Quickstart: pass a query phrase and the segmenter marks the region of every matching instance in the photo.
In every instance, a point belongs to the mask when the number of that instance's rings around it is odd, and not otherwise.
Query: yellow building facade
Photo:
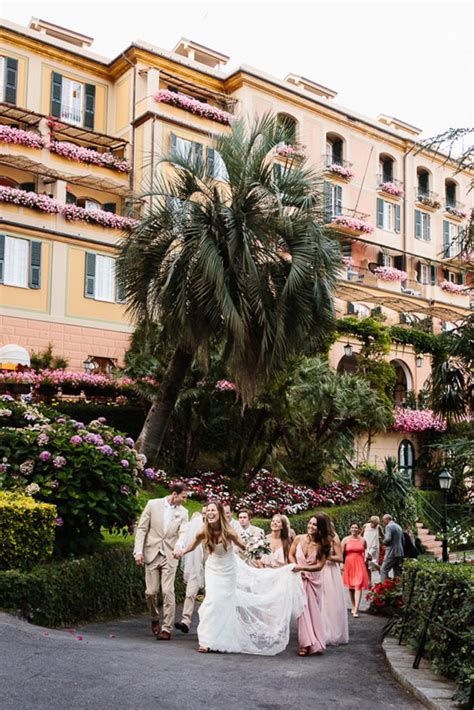
[[[462,252],[462,230],[470,213],[468,188],[473,175],[466,172],[456,173],[454,164],[442,156],[415,148],[420,130],[400,120],[382,115],[376,121],[354,113],[337,104],[335,91],[293,73],[280,80],[248,66],[227,70],[229,57],[183,38],[171,52],[137,41],[112,60],[93,54],[90,37],[33,18],[27,28],[3,20],[0,26],[0,346],[12,342],[37,351],[52,343],[56,354],[66,356],[72,369],[82,369],[85,359],[121,364],[132,328],[126,314],[125,296],[114,275],[115,250],[139,195],[152,188],[160,158],[173,145],[210,159],[217,180],[222,177],[218,159],[208,147],[213,135],[223,132],[228,114],[253,117],[272,110],[294,124],[294,145],[324,176],[328,221],[340,235],[345,267],[337,286],[336,313],[366,315],[379,308],[390,324],[432,318],[434,329],[449,328],[469,313],[472,264]],[[400,397],[409,390],[419,391],[431,372],[428,357],[418,362],[409,347],[394,349],[389,358],[396,364]],[[351,369],[346,340],[335,344],[331,356],[333,366]],[[379,456],[387,455],[387,443],[382,437],[372,450]],[[349,341],[355,355],[359,344]]]

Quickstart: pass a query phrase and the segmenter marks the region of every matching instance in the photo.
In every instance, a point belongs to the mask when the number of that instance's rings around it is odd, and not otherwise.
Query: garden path
[[[33,626],[5,614],[0,614],[0,684],[2,696],[2,710],[137,710],[197,710],[201,708],[233,710],[250,709],[295,710],[311,707],[358,710],[421,709],[421,705],[403,690],[391,676],[385,663],[380,644],[380,633],[385,620],[365,614],[350,620],[351,641],[348,646],[332,648],[322,657],[298,658],[295,631],[287,651],[276,657],[198,654],[195,624],[187,637],[177,631],[170,642],[157,642],[150,634],[148,619],[143,616],[105,623],[91,624],[72,630],[48,630]]]

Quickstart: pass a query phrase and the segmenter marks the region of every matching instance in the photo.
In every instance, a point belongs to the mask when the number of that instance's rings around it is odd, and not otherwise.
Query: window
[[[361,318],[366,318],[370,316],[370,309],[366,306],[362,304],[358,303],[348,303],[348,314],[354,314]]]
[[[170,151],[185,160],[193,161],[195,168],[199,168],[202,163],[203,157],[203,147],[201,143],[191,141],[177,136],[173,133],[170,133]]]
[[[326,143],[326,167],[334,164],[343,165],[344,162],[343,157],[343,141],[340,137],[335,134],[327,134]]]
[[[384,253],[382,255],[382,266],[387,267],[393,267],[393,259],[392,255],[391,255]]]
[[[392,182],[394,178],[394,160],[389,156],[385,155],[381,155],[379,169],[380,167],[380,179],[382,183]]]
[[[415,208],[415,238],[427,241],[431,241],[430,230],[430,215]]]
[[[419,282],[426,285],[429,284],[430,280],[429,266],[426,264],[420,264],[420,275]]]
[[[95,108],[95,99],[96,87],[90,84],[86,84],[64,77],[56,72],[52,72],[51,89],[51,115],[58,119],[74,125],[83,126],[92,130],[94,129]]]
[[[207,148],[206,167],[206,172],[208,176],[223,181],[228,181],[228,172],[223,160],[219,152],[212,148]]]
[[[443,254],[445,258],[451,258],[455,256],[459,253],[461,240],[462,230],[458,225],[452,223],[447,220],[443,220]]]
[[[27,239],[15,238],[3,235],[0,235],[0,283],[10,286],[36,289],[41,287],[41,259],[42,243],[38,241],[31,241]]]
[[[435,285],[437,282],[437,266],[432,264],[426,264],[421,262],[417,262],[416,269],[417,278],[417,282],[421,284],[428,285],[428,284]]]
[[[423,168],[418,168],[417,172],[418,188],[418,195],[428,195],[429,191],[429,175],[428,171]]]
[[[445,196],[446,206],[455,207],[456,205],[456,190],[457,186],[455,182],[451,180],[446,180],[445,185]]]
[[[59,118],[67,122],[82,126],[82,104],[83,98],[82,94],[83,90],[83,85],[78,82],[64,78],[63,77],[62,87],[61,112]]]
[[[85,275],[85,297],[100,301],[121,303],[125,302],[125,295],[123,285],[117,277],[115,271],[116,262],[115,258],[87,252],[86,254]]]
[[[401,213],[400,206],[377,197],[377,227],[389,231],[399,233],[400,229]]]
[[[14,59],[10,57],[0,56],[0,101],[12,104],[16,104],[17,92],[18,70],[18,60]]]
[[[398,464],[399,470],[409,476],[411,481],[413,481],[415,456],[415,451],[412,442],[408,440],[403,440],[400,444],[398,451]]]
[[[277,114],[277,121],[280,126],[284,129],[286,134],[285,139],[287,144],[295,145],[297,141],[297,122],[295,118],[287,114],[282,114]]]
[[[342,187],[328,182],[324,182],[325,206],[325,213],[327,221],[330,221],[334,217],[342,214]]]

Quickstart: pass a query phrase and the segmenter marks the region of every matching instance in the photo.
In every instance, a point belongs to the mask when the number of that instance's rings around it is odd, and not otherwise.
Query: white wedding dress
[[[276,655],[285,649],[288,643],[291,617],[299,617],[306,604],[306,599],[300,575],[292,572],[293,564],[275,569],[261,569],[248,566],[234,552],[231,543],[226,551],[222,543],[218,543],[207,559],[205,566],[205,578],[206,596],[199,610],[198,640],[200,646],[216,651],[264,655]]]

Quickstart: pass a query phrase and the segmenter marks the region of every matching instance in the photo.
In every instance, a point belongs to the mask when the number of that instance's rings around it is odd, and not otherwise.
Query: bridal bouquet
[[[250,559],[258,560],[264,555],[271,554],[271,549],[270,542],[264,537],[257,536],[259,537],[250,537],[247,543],[247,549],[245,555]]]

